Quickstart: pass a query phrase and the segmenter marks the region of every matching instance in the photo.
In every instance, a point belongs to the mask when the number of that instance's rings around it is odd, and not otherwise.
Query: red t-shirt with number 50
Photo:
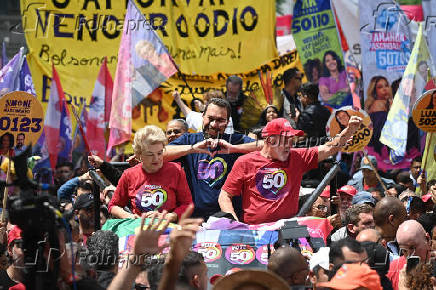
[[[131,209],[133,213],[140,215],[145,212],[152,211],[159,211],[166,210],[169,212],[175,212],[179,218],[192,201],[191,193],[187,183],[185,173],[179,164],[168,162],[164,162],[162,168],[155,173],[147,173],[142,167],[141,163],[133,167],[126,170],[121,177],[113,196],[108,206],[110,211],[113,206],[118,206],[122,208],[127,206]]]
[[[237,196],[241,195],[242,199],[243,217],[243,221],[248,224],[257,224],[270,222],[274,222],[280,219],[291,218],[297,213],[300,187],[302,176],[305,172],[318,166],[318,147],[306,148],[291,149],[288,160],[284,162],[270,160],[261,155],[259,151],[253,152],[240,157],[233,166],[222,189],[233,196]]]

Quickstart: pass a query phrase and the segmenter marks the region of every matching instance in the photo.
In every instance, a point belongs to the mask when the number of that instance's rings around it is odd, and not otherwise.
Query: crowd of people
[[[97,289],[207,289],[212,284],[215,289],[427,289],[436,287],[435,267],[432,259],[436,253],[436,219],[433,212],[436,201],[436,180],[427,180],[421,157],[416,157],[409,167],[401,170],[379,171],[376,157],[340,152],[361,125],[363,119],[349,115],[338,135],[327,139],[325,129],[331,112],[317,100],[330,94],[328,77],[342,78],[336,54],[325,54],[324,69],[329,75],[319,77],[319,83],[301,84],[303,73],[294,68],[284,72],[283,107],[268,105],[250,132],[243,132],[240,125],[245,97],[242,91],[242,79],[236,76],[228,77],[225,93],[213,91],[205,93],[204,102],[196,101],[196,112],[185,105],[177,91],[172,96],[187,119],[170,120],[165,131],[150,124],[135,133],[133,144],[134,155],[126,157],[129,169],[121,168],[95,155],[88,156],[88,167],[96,170],[107,186],[99,187],[87,166],[74,167],[71,162],[59,162],[53,174],[58,207],[63,214],[67,230],[59,230],[60,249],[68,253],[60,258],[58,286],[63,289],[70,287]],[[331,230],[325,246],[308,255],[290,246],[277,247],[269,257],[267,269],[236,269],[208,279],[208,269],[202,255],[191,250],[197,232],[210,217],[222,217],[252,225],[293,218],[311,196],[314,190],[337,160],[341,167],[335,178],[335,191],[327,185],[305,215],[327,219]],[[0,232],[1,255],[0,285],[5,289],[26,283],[23,230],[6,219],[1,223]],[[100,226],[110,219],[142,219],[128,261],[118,267],[119,239],[113,232],[98,230],[95,206],[95,191],[99,191]],[[386,110],[393,100],[384,78],[374,81],[373,91],[378,95],[368,99],[365,106],[372,115]],[[6,172],[8,150],[14,143],[10,136],[1,136],[2,171]],[[159,240],[171,222],[178,225],[171,228],[168,252],[163,252]],[[25,153],[24,140],[17,139],[17,155]],[[89,263],[89,259],[80,259],[84,250],[87,256],[99,257],[96,263]],[[158,262],[149,264],[151,255]],[[34,171],[36,180],[42,173]],[[11,169],[12,180],[17,174]],[[21,190],[15,185],[15,195]]]

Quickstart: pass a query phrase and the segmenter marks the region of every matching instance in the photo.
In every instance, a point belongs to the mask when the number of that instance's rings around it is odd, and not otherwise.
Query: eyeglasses
[[[14,241],[14,245],[15,245],[19,248],[23,248],[23,241],[22,239],[18,239]]]
[[[141,284],[136,284],[135,282],[135,290],[141,290],[152,289],[150,288],[152,287],[148,286]]]
[[[400,256],[404,256],[406,257],[413,256],[415,254],[416,248],[415,246],[410,246],[412,247],[406,248],[400,247],[399,252]]]
[[[167,135],[176,134],[176,135],[182,133],[182,131],[178,129],[174,129],[166,131],[166,133]]]
[[[328,206],[325,205],[321,205],[321,204],[316,207],[318,210],[324,211],[327,211],[328,210]]]

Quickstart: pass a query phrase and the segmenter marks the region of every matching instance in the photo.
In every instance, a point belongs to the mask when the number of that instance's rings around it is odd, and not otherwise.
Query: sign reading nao
[[[13,142],[9,142],[11,147],[15,144],[29,145],[30,143],[35,144],[40,136],[44,125],[43,118],[43,107],[36,97],[28,93],[21,91],[15,91],[10,93],[9,93],[0,98],[0,134],[2,137],[5,135],[13,136]]]

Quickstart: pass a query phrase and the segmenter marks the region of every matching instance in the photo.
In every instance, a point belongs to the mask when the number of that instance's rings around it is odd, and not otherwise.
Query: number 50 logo
[[[243,244],[236,244],[229,246],[226,250],[226,258],[230,263],[235,264],[241,265],[244,264],[244,265],[249,264],[255,259],[255,252],[253,248],[251,246]]]

